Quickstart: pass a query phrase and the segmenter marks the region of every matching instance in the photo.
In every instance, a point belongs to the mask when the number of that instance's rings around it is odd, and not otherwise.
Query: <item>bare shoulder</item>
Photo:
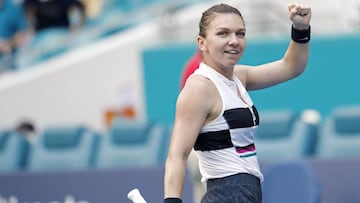
[[[254,66],[247,65],[237,64],[239,65],[235,65],[234,70],[234,75],[239,78],[244,85],[246,84],[247,80],[247,74],[249,69],[253,67]]]
[[[184,87],[182,91],[182,93],[186,94],[187,95],[200,97],[198,96],[211,96],[212,93],[213,95],[214,90],[216,90],[214,83],[209,79],[206,77],[202,75],[195,75],[193,74],[188,78]]]
[[[191,108],[191,111],[195,111],[195,109],[201,109],[204,111],[209,111],[212,107],[214,105],[213,100],[208,98],[215,98],[218,93],[214,83],[209,79],[206,77],[202,75],[196,75],[192,74],[187,80],[185,85],[180,93],[178,98],[177,105],[179,107],[183,106],[181,107]]]
[[[192,74],[187,80],[186,83],[179,96],[177,102],[177,109],[178,115],[186,115],[185,117],[194,122],[203,124],[207,122],[217,116],[222,107],[221,102],[221,98],[217,89],[214,83],[208,78],[202,75],[196,75]]]

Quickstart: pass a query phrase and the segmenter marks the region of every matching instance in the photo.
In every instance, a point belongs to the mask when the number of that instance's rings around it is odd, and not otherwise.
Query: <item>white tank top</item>
[[[213,82],[217,88],[221,97],[223,106],[221,112],[217,118],[202,127],[199,135],[194,146],[199,162],[199,167],[202,177],[202,181],[214,178],[220,178],[240,173],[246,173],[254,175],[263,180],[263,176],[260,170],[257,158],[256,149],[254,143],[254,135],[259,124],[259,115],[253,103],[244,86],[237,77],[233,77],[233,81],[228,79],[202,62],[199,67],[194,73],[205,76]],[[238,95],[239,91],[244,101]]]

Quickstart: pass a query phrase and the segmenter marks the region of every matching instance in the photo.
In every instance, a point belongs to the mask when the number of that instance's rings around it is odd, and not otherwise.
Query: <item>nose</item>
[[[232,33],[234,34],[229,35],[229,43],[228,41],[229,45],[236,46],[239,44],[239,39],[237,35],[235,34],[237,33]]]

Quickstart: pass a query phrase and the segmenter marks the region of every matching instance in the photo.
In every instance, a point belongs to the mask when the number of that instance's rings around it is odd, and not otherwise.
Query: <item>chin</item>
[[[235,68],[233,67],[237,64],[236,63],[234,64],[230,63],[232,64],[227,63],[229,64],[224,64],[224,67],[227,69]]]
[[[238,63],[237,59],[235,62],[235,60],[232,62],[230,62],[224,65],[228,66],[226,67],[231,67],[236,65]]]

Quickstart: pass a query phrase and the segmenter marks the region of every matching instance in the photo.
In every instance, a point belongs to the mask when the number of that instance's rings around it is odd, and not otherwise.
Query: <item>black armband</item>
[[[308,29],[304,30],[299,30],[294,28],[292,24],[291,29],[291,39],[296,42],[299,43],[306,43],[310,41],[310,25]]]
[[[179,198],[166,198],[165,200],[164,198],[164,203],[182,203],[182,200]]]

